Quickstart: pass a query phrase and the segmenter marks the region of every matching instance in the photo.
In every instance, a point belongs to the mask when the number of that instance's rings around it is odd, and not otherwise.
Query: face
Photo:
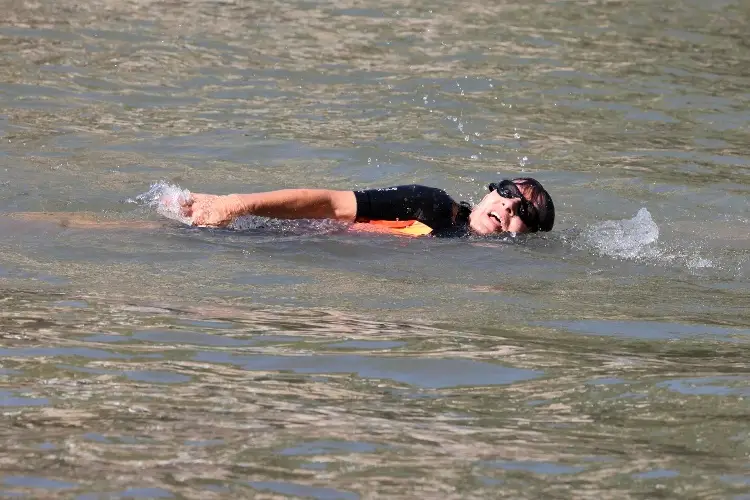
[[[486,195],[479,204],[474,207],[469,217],[469,224],[472,231],[477,234],[484,235],[506,232],[525,233],[531,231],[521,218],[524,202],[520,197],[508,198],[501,196],[499,189],[495,189]],[[524,190],[525,186],[518,186],[520,193],[525,196]]]

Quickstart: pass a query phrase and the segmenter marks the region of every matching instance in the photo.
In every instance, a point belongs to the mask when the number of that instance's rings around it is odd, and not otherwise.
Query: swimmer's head
[[[537,180],[530,178],[517,178],[512,180],[504,180],[498,183],[493,183],[489,185],[490,192],[473,208],[469,218],[470,227],[474,233],[482,235],[505,232],[524,233],[542,231],[550,231],[554,225],[555,211],[553,202],[549,194]]]

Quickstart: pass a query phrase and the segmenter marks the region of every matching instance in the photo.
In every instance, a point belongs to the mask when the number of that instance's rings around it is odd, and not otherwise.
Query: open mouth
[[[488,215],[489,217],[495,219],[501,226],[502,229],[502,222],[500,217],[498,213],[494,211],[492,211],[488,213]]]

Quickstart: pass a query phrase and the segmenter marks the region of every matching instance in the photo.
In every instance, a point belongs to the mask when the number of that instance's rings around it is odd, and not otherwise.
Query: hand
[[[241,213],[239,203],[236,196],[232,195],[225,195],[225,196],[196,193],[192,193],[187,200],[180,200],[181,212],[183,216],[190,218],[191,222],[194,226],[205,226],[220,227],[228,225],[231,221]]]

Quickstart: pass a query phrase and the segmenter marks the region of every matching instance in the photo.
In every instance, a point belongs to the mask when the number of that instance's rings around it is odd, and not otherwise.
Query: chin
[[[478,235],[483,236],[487,235],[494,234],[494,231],[487,231],[486,229],[482,228],[478,228],[470,225],[470,229],[472,233]]]

